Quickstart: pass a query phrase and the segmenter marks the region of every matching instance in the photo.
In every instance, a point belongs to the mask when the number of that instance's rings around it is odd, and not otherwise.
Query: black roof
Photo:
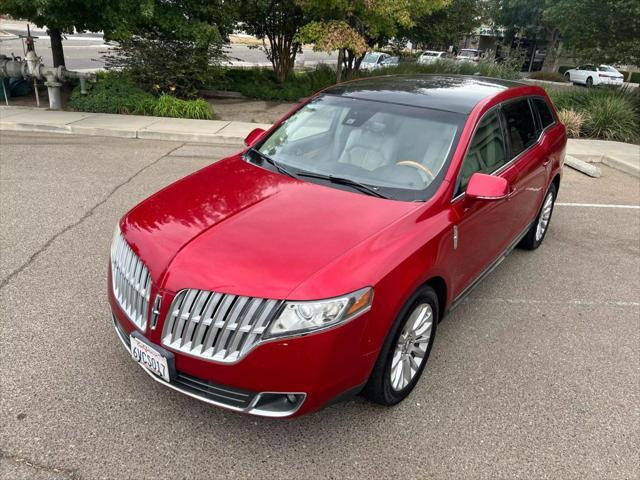
[[[464,114],[468,114],[478,102],[485,98],[493,96],[506,89],[524,85],[518,82],[478,76],[446,75],[390,75],[373,77],[360,80],[338,84],[325,90],[326,94],[362,99],[444,110]]]

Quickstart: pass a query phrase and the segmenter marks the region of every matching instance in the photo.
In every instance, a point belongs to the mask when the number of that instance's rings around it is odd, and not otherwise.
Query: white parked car
[[[447,52],[443,51],[435,51],[427,50],[422,53],[419,57],[417,61],[418,64],[422,64],[424,65],[433,63],[439,60],[445,59]]]
[[[472,62],[477,63],[480,59],[481,55],[480,50],[476,49],[463,49],[459,51],[456,57],[456,61],[468,62]]]
[[[565,72],[565,78],[569,81],[575,84],[576,83],[583,84],[589,87],[600,85],[611,85],[622,86],[624,82],[624,77],[618,70],[611,66],[605,65],[601,65],[597,66],[589,64],[585,64],[569,70]]]
[[[373,70],[385,67],[384,63],[390,56],[384,53],[380,52],[368,52],[363,59],[360,66],[360,70]]]

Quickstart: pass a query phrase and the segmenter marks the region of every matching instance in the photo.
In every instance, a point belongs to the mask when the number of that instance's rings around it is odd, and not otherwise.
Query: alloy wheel
[[[433,333],[433,309],[429,303],[421,303],[412,311],[407,320],[398,339],[393,355],[390,372],[391,387],[396,391],[400,391],[409,385],[419,371],[425,360],[426,353]]]
[[[536,241],[540,242],[544,235],[547,229],[551,215],[553,204],[554,197],[553,196],[553,192],[549,192],[546,198],[541,212],[538,221],[536,232]]]

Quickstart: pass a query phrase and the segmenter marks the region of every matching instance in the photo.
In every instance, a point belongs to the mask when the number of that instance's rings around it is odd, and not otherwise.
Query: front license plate
[[[169,383],[170,380],[170,374],[169,365],[166,357],[160,352],[151,346],[132,335],[130,336],[131,348],[131,354],[134,360],[135,360],[146,369],[162,378]]]

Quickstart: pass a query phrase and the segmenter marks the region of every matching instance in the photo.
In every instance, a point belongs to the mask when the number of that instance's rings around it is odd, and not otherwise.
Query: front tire
[[[529,250],[535,250],[540,246],[546,236],[553,211],[557,194],[557,187],[552,183],[545,197],[543,203],[535,222],[531,226],[525,237],[521,241],[519,245],[522,248]]]
[[[407,397],[416,385],[424,370],[434,341],[437,324],[439,319],[438,298],[434,290],[427,285],[417,290],[405,304],[393,325],[384,343],[367,384],[363,391],[363,396],[376,403],[388,406],[395,405]]]
[[[586,81],[586,87],[589,88],[593,87],[593,79],[592,77],[588,77]]]
[[[571,80],[571,78],[570,73],[566,72],[564,76],[567,82],[574,83]]]

